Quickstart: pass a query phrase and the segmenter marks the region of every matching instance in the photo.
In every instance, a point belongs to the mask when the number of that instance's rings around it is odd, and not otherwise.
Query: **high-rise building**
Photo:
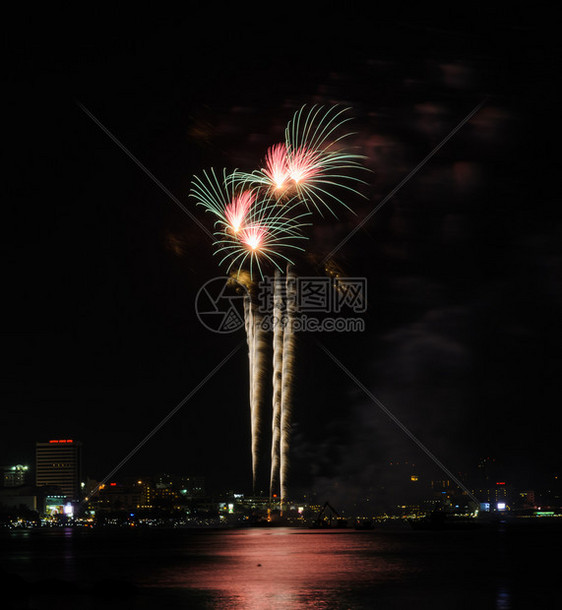
[[[2,477],[0,482],[0,486],[7,487],[17,487],[27,484],[28,466],[19,464],[17,465],[1,467]]]
[[[60,494],[71,500],[80,500],[81,448],[81,443],[70,439],[59,439],[36,443],[36,486],[58,487]]]

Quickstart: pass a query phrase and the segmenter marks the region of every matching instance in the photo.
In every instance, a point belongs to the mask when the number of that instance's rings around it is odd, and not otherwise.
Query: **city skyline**
[[[120,506],[125,510],[148,509],[159,506],[168,506],[176,496],[182,506],[187,500],[200,499],[206,504],[214,498],[242,498],[242,504],[255,498],[271,507],[281,502],[277,494],[271,497],[267,488],[253,491],[229,487],[221,488],[207,488],[204,476],[188,473],[181,474],[175,464],[167,472],[133,473],[115,472],[111,478],[104,478],[81,471],[80,461],[82,446],[80,441],[65,439],[53,439],[36,443],[36,468],[25,465],[3,466],[3,490],[1,504],[16,506],[18,497],[33,504],[41,514],[44,501],[58,503],[60,512],[65,502],[73,505],[75,516],[90,508],[108,510]],[[313,489],[300,489],[287,498],[286,510],[295,503],[316,504],[329,503],[348,517],[370,516],[400,513],[400,508],[428,512],[434,502],[444,500],[476,506],[485,512],[503,510],[519,514],[521,509],[530,510],[557,510],[561,508],[562,491],[559,476],[546,473],[524,486],[492,456],[485,456],[465,471],[455,473],[465,486],[461,487],[437,469],[429,470],[423,465],[406,460],[395,460],[382,465],[387,474],[383,480],[373,480],[359,495],[348,497],[333,489],[331,495],[321,495]]]

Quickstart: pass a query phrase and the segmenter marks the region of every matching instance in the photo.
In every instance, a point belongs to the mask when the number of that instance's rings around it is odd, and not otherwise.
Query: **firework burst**
[[[220,176],[212,167],[208,172],[203,170],[203,177],[194,176],[192,182],[190,196],[196,199],[197,205],[203,206],[206,212],[209,212],[215,216],[215,228],[217,225],[235,234],[240,230],[257,196],[256,189],[250,185],[239,182],[235,185],[231,175],[224,170]]]
[[[249,181],[242,182],[223,170],[222,177],[212,170],[203,174],[203,178],[194,177],[190,194],[201,205],[215,216],[215,231],[214,254],[220,257],[220,265],[226,264],[227,274],[235,270],[238,274],[247,268],[252,278],[256,272],[262,278],[265,265],[269,264],[274,268],[282,269],[280,265],[293,262],[291,256],[304,249],[299,243],[308,238],[303,233],[303,229],[312,223],[305,222],[310,213],[306,210],[299,210],[299,201],[294,196],[280,205],[278,201]]]
[[[362,196],[356,187],[366,183],[354,174],[355,170],[364,170],[363,156],[348,151],[344,144],[344,139],[354,134],[342,130],[352,118],[346,115],[349,109],[345,108],[313,106],[308,109],[304,106],[295,113],[285,129],[285,141],[276,144],[267,149],[262,168],[251,173],[234,172],[231,179],[241,184],[252,185],[259,189],[264,189],[281,203],[288,198],[296,198],[310,210],[316,210],[321,216],[326,210],[335,217],[334,204],[352,210],[343,200],[341,192]]]
[[[236,235],[241,229],[253,203],[255,204],[256,194],[250,190],[246,190],[239,194],[235,195],[231,201],[226,205],[224,214],[227,221],[227,225]]]
[[[290,177],[290,172],[288,164],[286,144],[279,143],[270,147],[267,151],[265,157],[265,167],[262,171],[264,175],[269,181],[269,187],[274,191],[284,190]]]
[[[222,228],[216,231],[215,254],[221,257],[219,264],[227,264],[227,272],[248,269],[252,277],[257,273],[262,279],[264,275],[264,266],[281,269],[281,264],[292,263],[294,255],[299,251],[304,251],[303,247],[297,244],[308,238],[301,231],[311,223],[305,221],[309,215],[307,211],[298,210],[298,201],[292,199],[282,207],[273,200],[269,199],[265,201],[257,200],[248,213],[242,226],[236,233]]]

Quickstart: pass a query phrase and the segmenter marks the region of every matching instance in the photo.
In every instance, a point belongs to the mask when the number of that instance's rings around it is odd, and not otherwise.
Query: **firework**
[[[286,127],[285,134],[289,162],[297,194],[304,204],[315,209],[321,214],[325,209],[336,216],[331,204],[335,203],[351,210],[336,193],[340,188],[360,196],[359,191],[352,186],[363,182],[350,171],[364,168],[362,155],[350,153],[343,144],[344,139],[348,138],[353,134],[342,129],[352,119],[347,114],[348,108],[331,107],[326,110],[319,106],[313,106],[308,110],[304,107],[297,111]]]
[[[335,206],[350,209],[343,199],[344,194],[361,195],[357,188],[365,183],[353,174],[356,169],[365,169],[362,156],[349,151],[344,145],[351,133],[346,131],[349,120],[348,109],[340,107],[304,106],[293,115],[284,130],[284,140],[267,148],[260,168],[249,173],[240,171],[216,173],[213,169],[193,179],[190,195],[214,217],[214,254],[235,280],[247,287],[248,294],[244,301],[244,313],[249,355],[252,471],[254,490],[256,484],[263,396],[264,358],[265,345],[260,316],[252,299],[251,288],[255,274],[263,279],[265,269],[274,270],[273,327],[273,370],[272,429],[270,484],[270,498],[279,489],[281,513],[287,498],[287,490],[295,351],[294,320],[296,313],[295,277],[292,268],[296,253],[304,251],[305,228],[310,226],[309,217],[315,211],[323,215],[326,211],[336,217]]]
[[[279,453],[280,457],[279,466],[280,506],[282,512],[287,496],[287,486],[289,459],[290,436],[292,417],[292,397],[295,343],[294,326],[294,317],[296,310],[296,278],[288,265],[285,281],[285,310],[286,318],[283,328],[281,385],[281,399],[279,428],[280,444]]]
[[[255,285],[247,272],[230,276],[229,285],[237,287],[239,291],[243,291],[244,319],[248,349],[249,373],[249,394],[250,416],[251,446],[252,478],[252,485],[255,492],[258,468],[260,460],[260,449],[262,418],[264,395],[264,375],[267,347],[261,322],[261,314],[255,300]]]
[[[273,352],[273,370],[272,383],[273,387],[272,406],[272,431],[271,454],[270,493],[270,500],[273,495],[279,480],[280,456],[280,435],[282,388],[283,341],[283,328],[282,324],[283,308],[283,300],[281,291],[279,290],[281,278],[280,272],[276,268],[273,283],[273,338],[272,342]]]
[[[269,180],[270,186],[273,190],[277,190],[285,188],[290,177],[290,172],[287,160],[287,151],[285,143],[279,143],[269,148],[266,153],[265,158],[265,167],[262,171],[265,176]]]
[[[227,225],[235,235],[241,230],[244,230],[243,225],[253,203],[255,204],[256,194],[250,190],[246,190],[239,194],[234,195],[233,199],[226,205],[224,214],[227,221]]]
[[[253,486],[255,486],[258,456],[257,451],[257,417],[255,401],[255,386],[254,382],[255,368],[255,361],[254,356],[255,352],[254,333],[254,324],[253,322],[251,298],[248,292],[244,297],[244,318],[248,349],[249,371],[249,393],[250,415],[251,441],[252,469],[252,476]]]
[[[310,225],[305,219],[311,214],[307,211],[298,210],[299,202],[294,196],[281,207],[278,202],[249,181],[233,180],[234,174],[229,174],[223,169],[222,177],[212,170],[203,174],[203,178],[194,177],[190,194],[201,205],[215,216],[215,231],[214,254],[220,257],[219,265],[226,264],[226,272],[230,273],[234,269],[238,274],[248,267],[251,278],[256,272],[263,278],[263,264],[269,263],[275,268],[280,268],[281,263],[293,262],[291,257],[298,251],[305,251],[298,243],[308,238],[303,234],[303,228]]]
[[[241,228],[235,233],[221,227],[216,233],[215,252],[220,258],[219,265],[227,264],[227,272],[248,269],[252,278],[257,272],[259,277],[264,278],[264,264],[272,268],[281,269],[281,264],[292,263],[294,255],[298,252],[303,252],[304,248],[298,244],[307,238],[301,231],[311,223],[305,221],[310,214],[306,211],[299,210],[299,202],[294,198],[282,207],[270,198],[262,199],[258,197],[256,202],[250,209]]]
[[[363,164],[364,156],[349,152],[343,145],[343,141],[353,133],[341,131],[351,118],[345,114],[350,109],[333,107],[326,109],[314,105],[310,109],[303,107],[295,113],[285,129],[285,141],[271,146],[266,152],[262,169],[250,173],[234,172],[231,179],[242,184],[249,184],[259,189],[264,189],[272,196],[282,201],[285,197],[295,197],[309,209],[313,209],[322,215],[325,210],[336,216],[332,205],[336,204],[351,210],[337,192],[341,190],[358,195],[362,195],[355,187],[365,182],[353,174],[354,170],[365,169]]]
[[[221,177],[213,168],[208,172],[203,170],[203,177],[194,176],[192,182],[190,196],[196,199],[198,205],[203,206],[206,212],[212,213],[215,217],[215,225],[235,234],[240,230],[256,198],[255,189],[238,181],[236,187],[231,176],[223,169]]]
[[[296,279],[291,267],[288,264],[285,277],[276,269],[273,284],[273,379],[271,464],[270,481],[270,499],[274,497],[274,492],[279,488],[280,510],[282,514],[287,497],[287,488],[292,410],[292,391],[293,381],[295,341],[294,330],[294,319],[296,311]]]
[[[264,355],[264,342],[259,313],[249,291],[244,296],[244,318],[248,347],[249,369],[249,391],[250,413],[251,443],[252,471],[252,486],[255,491],[260,453],[260,434],[262,414]]]

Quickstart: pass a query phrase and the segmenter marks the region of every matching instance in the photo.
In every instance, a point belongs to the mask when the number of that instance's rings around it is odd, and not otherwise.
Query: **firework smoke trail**
[[[282,324],[283,306],[282,275],[276,268],[273,281],[273,310],[272,315],[273,329],[273,370],[272,425],[271,460],[270,489],[270,502],[280,479],[280,440],[282,385],[283,347],[283,328]]]
[[[244,319],[248,348],[249,370],[249,393],[251,440],[252,474],[252,486],[255,493],[260,456],[261,429],[264,394],[265,353],[268,345],[264,339],[264,332],[261,325],[261,317],[255,301],[252,297],[252,284],[245,279],[246,293],[244,297]],[[235,282],[242,283],[243,278],[237,278]]]
[[[252,478],[253,488],[255,488],[257,472],[258,455],[256,438],[257,434],[257,418],[255,398],[255,345],[253,315],[253,308],[250,294],[249,293],[244,296],[244,317],[246,334],[248,346],[249,374],[249,401],[250,405],[251,437],[252,473]]]
[[[252,359],[252,401],[253,403],[251,411],[252,423],[251,427],[252,447],[253,479],[253,488],[255,493],[258,469],[260,462],[261,432],[264,397],[265,363],[266,363],[267,343],[264,338],[264,331],[261,324],[261,316],[255,302],[251,301],[250,305],[252,324],[252,348],[253,352]]]
[[[292,398],[295,342],[294,329],[294,324],[296,309],[296,279],[289,264],[287,270],[285,281],[285,303],[286,323],[283,328],[281,400],[280,433],[280,461],[279,468],[280,500],[281,514],[287,497],[287,486],[289,462],[289,454],[292,413]]]
[[[286,278],[276,269],[273,284],[274,296],[273,311],[273,379],[272,426],[270,493],[270,501],[278,484],[279,488],[280,510],[282,515],[284,503],[287,498],[287,485],[289,462],[290,437],[292,413],[292,393],[295,339],[293,327],[296,309],[296,296],[295,277],[288,263]]]

